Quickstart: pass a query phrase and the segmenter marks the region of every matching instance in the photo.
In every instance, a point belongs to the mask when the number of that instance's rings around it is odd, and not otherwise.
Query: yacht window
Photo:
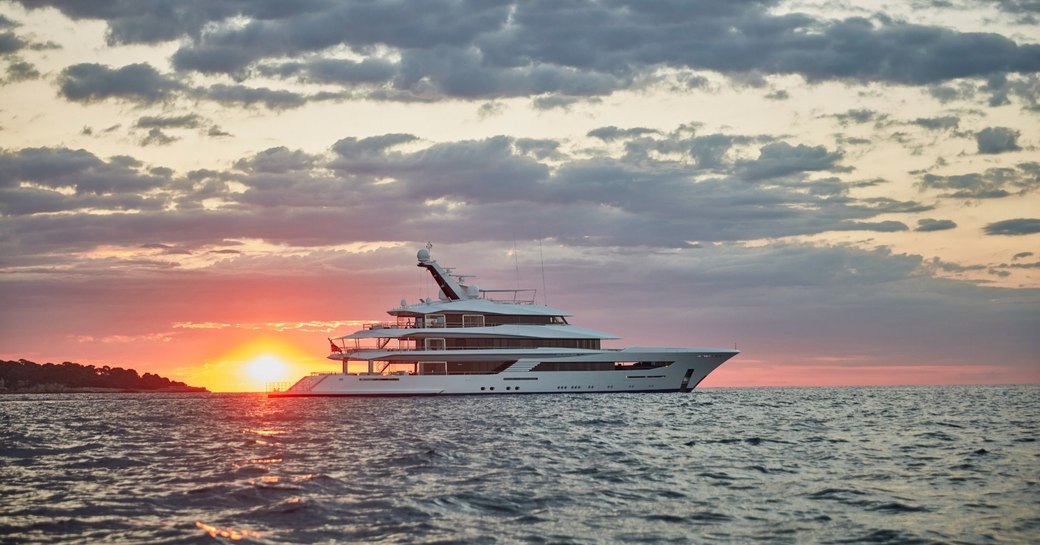
[[[430,361],[430,362],[421,362],[421,375],[447,374],[447,361]]]
[[[465,313],[462,317],[463,327],[484,327],[485,323],[485,319],[483,315],[465,315]]]
[[[424,340],[425,350],[445,350],[445,338],[428,338]]]
[[[446,327],[446,323],[445,316],[441,314],[432,314],[426,316],[425,321],[426,327],[433,328],[442,328]]]

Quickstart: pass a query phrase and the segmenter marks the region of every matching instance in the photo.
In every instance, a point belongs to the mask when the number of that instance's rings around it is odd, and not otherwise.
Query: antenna
[[[546,279],[545,275],[544,262],[544,256],[542,248],[542,239],[540,236],[539,241],[539,250],[540,258],[541,272],[543,287],[543,304],[548,307],[547,296]]]
[[[520,282],[518,261],[517,242],[516,237],[514,233],[514,261],[516,273],[516,287],[519,291],[520,287]]]

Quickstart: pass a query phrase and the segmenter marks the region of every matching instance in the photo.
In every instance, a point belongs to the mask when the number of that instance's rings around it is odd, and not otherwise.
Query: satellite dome
[[[417,259],[421,262],[428,261],[430,258],[430,253],[428,249],[420,249],[417,253]]]

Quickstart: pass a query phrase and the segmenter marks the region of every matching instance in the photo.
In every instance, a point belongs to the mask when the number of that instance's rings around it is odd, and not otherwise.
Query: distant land
[[[16,361],[0,361],[0,394],[8,393],[123,392],[209,392],[206,388],[189,386],[182,382],[173,381],[150,372],[140,376],[136,370],[117,367],[86,365],[71,362],[38,364],[27,360],[21,359]]]

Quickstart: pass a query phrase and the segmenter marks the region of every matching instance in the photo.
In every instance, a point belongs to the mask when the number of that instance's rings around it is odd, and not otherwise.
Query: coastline
[[[5,395],[33,394],[80,393],[88,394],[107,393],[211,393],[208,389],[200,387],[190,387],[187,389],[143,389],[121,388],[83,387],[82,388],[68,387],[61,385],[39,385],[31,388],[11,389],[0,390],[0,396]]]

